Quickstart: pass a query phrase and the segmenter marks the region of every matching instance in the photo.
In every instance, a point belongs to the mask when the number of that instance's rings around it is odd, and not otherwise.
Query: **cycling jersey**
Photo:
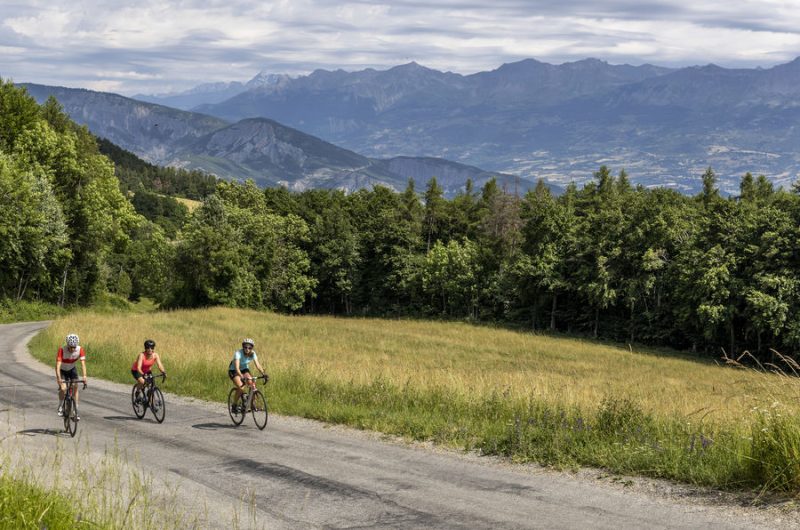
[[[252,356],[248,356],[244,354],[242,349],[238,349],[234,354],[234,358],[231,362],[229,366],[230,371],[236,371],[235,362],[238,358],[239,362],[239,366],[240,370],[249,369],[249,363],[257,359],[257,355],[254,350]]]
[[[143,352],[142,357],[142,373],[145,374],[151,373],[152,366],[156,361],[155,353],[148,359],[147,354],[146,356]],[[138,372],[138,357],[133,364],[131,369]]]
[[[68,347],[65,345],[60,347],[57,354],[57,361],[61,361],[62,364],[61,369],[67,371],[74,367],[75,367],[75,362],[79,360],[85,360],[85,352],[83,348],[79,346],[74,351],[70,351]]]

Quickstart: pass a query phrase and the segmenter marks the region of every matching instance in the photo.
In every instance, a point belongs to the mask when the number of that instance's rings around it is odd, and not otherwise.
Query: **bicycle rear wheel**
[[[68,418],[67,430],[72,438],[76,435],[78,422],[77,417],[77,405],[70,399],[69,410],[68,414],[65,410],[65,417]]]
[[[228,397],[228,412],[234,424],[239,425],[243,422],[245,415],[244,399],[242,395],[238,400],[235,399],[236,395],[236,389],[234,388],[230,390]]]
[[[146,412],[146,402],[145,397],[143,391],[139,389],[135,384],[132,389],[131,398],[132,405],[134,413],[137,418],[142,419]]]
[[[268,411],[266,399],[262,393],[256,390],[253,396],[251,405],[253,418],[258,428],[262,430],[266,427],[268,420]]]
[[[163,423],[165,416],[165,402],[164,397],[161,391],[157,388],[153,388],[150,398],[150,407],[158,423]]]

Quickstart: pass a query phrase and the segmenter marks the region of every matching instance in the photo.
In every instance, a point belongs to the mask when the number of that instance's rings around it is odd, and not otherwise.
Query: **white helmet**
[[[67,346],[72,347],[77,347],[79,344],[79,339],[78,335],[72,333],[66,336],[66,342]]]
[[[254,340],[251,338],[245,338],[242,342],[242,346],[249,345],[254,348]]]

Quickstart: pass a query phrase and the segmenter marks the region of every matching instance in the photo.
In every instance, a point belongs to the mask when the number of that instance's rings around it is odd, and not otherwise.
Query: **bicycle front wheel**
[[[238,426],[243,422],[245,415],[245,409],[243,396],[236,400],[236,389],[234,388],[230,390],[228,397],[228,412],[234,424]]]
[[[68,418],[68,425],[67,429],[71,437],[73,437],[76,435],[78,422],[77,416],[78,416],[77,406],[74,402],[70,402],[69,413],[64,415]]]
[[[252,398],[251,407],[253,418],[258,428],[262,430],[266,427],[268,420],[268,411],[266,399],[260,391],[256,391]]]
[[[137,418],[142,419],[146,412],[146,405],[145,396],[143,392],[134,384],[131,395],[131,400],[134,413]]]
[[[161,391],[157,388],[153,388],[150,398],[150,407],[158,423],[163,423],[165,416],[165,402],[164,397]]]
[[[71,400],[65,399],[63,403],[63,410],[62,408],[63,415],[63,420],[64,428],[65,432],[70,432],[70,426],[71,424],[70,415],[72,407],[71,406]]]

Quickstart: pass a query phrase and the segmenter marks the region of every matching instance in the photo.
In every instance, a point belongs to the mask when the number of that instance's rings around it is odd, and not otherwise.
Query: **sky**
[[[713,63],[725,67],[768,67],[787,62],[800,55],[800,0],[393,0],[389,2],[358,0],[156,0],[0,0],[0,77],[12,80],[116,92],[126,95],[177,92],[205,82],[247,81],[259,72],[301,75],[319,68],[354,71],[369,67],[383,69],[413,61],[431,68],[465,74],[494,69],[504,63],[530,58],[557,64],[593,57],[615,64],[653,64],[674,67]]]

